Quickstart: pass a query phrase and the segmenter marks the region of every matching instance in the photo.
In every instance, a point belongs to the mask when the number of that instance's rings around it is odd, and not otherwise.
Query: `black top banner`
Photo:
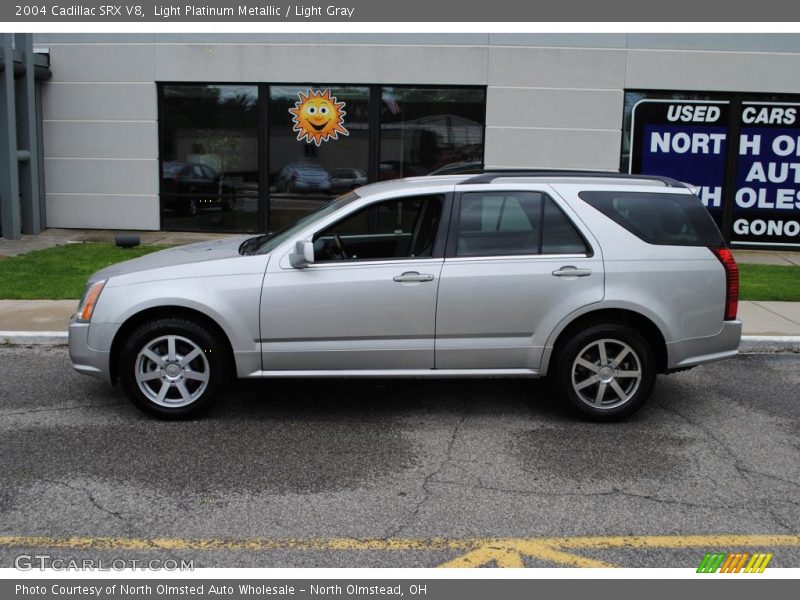
[[[800,21],[800,3],[791,3],[784,0],[761,0],[757,3],[740,0],[672,0],[668,2],[643,2],[639,0],[562,0],[558,2],[506,0],[479,1],[475,0],[404,0],[400,2],[389,0],[328,0],[324,2],[311,1],[300,3],[264,0],[224,0],[168,1],[136,0],[128,2],[115,2],[111,0],[13,0],[0,4],[0,20],[11,23],[48,22],[226,22],[274,23],[287,22],[662,22],[777,22]]]

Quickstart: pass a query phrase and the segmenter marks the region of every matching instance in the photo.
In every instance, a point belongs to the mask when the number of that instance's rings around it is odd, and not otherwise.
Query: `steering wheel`
[[[339,234],[334,234],[334,240],[338,251],[342,258],[346,260],[350,258],[350,257],[345,248],[342,240]]]

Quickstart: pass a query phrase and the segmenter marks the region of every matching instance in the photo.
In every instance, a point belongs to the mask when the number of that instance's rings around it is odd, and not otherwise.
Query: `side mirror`
[[[293,268],[303,269],[314,262],[314,246],[312,240],[303,240],[297,242],[294,251],[288,255],[290,264]]]

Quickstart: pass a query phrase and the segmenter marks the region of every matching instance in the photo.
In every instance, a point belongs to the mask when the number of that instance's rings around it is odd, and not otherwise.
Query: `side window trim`
[[[507,259],[527,257],[541,257],[545,258],[562,256],[591,258],[594,254],[594,249],[580,229],[547,190],[543,189],[519,190],[507,190],[499,189],[474,190],[480,192],[486,192],[511,194],[521,192],[533,192],[542,194],[542,201],[540,205],[540,225],[538,235],[538,253],[504,255],[492,254],[469,256],[458,256],[457,249],[459,233],[459,226],[462,194],[475,192],[469,190],[459,190],[454,194],[450,209],[450,215],[445,254],[445,258],[469,260],[480,259]],[[586,252],[578,254],[542,254],[544,240],[545,208],[548,198],[579,236],[584,244]]]

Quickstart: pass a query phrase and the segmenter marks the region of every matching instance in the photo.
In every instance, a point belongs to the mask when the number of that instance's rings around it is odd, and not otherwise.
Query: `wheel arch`
[[[183,306],[173,305],[171,306],[161,306],[146,308],[128,317],[116,331],[109,351],[109,371],[112,384],[118,380],[118,366],[120,354],[124,342],[135,329],[149,320],[157,318],[183,318],[207,327],[225,343],[224,351],[230,361],[230,365],[235,365],[235,357],[229,336],[223,328],[210,316],[198,310]]]
[[[660,327],[649,317],[632,309],[615,307],[613,308],[601,308],[580,314],[569,320],[563,321],[560,330],[553,334],[545,350],[542,361],[541,375],[547,375],[551,361],[556,357],[563,346],[576,332],[594,324],[610,322],[629,326],[645,337],[652,347],[656,359],[657,373],[667,373],[668,355],[666,340]]]

